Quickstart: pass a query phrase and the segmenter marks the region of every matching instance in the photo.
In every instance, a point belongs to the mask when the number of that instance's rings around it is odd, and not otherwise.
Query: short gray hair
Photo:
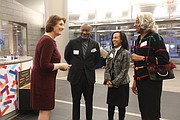
[[[149,30],[153,32],[156,32],[157,34],[158,30],[158,24],[157,26],[153,17],[152,13],[148,12],[142,12],[137,15],[137,19],[138,19],[140,24],[140,28],[146,31],[150,31]]]

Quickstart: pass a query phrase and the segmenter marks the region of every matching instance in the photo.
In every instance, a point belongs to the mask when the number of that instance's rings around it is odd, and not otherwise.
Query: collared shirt
[[[119,47],[115,48],[115,50],[114,57],[115,57],[117,52],[121,47],[120,45]]]

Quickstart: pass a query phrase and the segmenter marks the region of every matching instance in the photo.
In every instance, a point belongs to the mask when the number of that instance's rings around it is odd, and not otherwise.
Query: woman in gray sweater
[[[128,51],[129,47],[126,35],[123,32],[117,31],[112,34],[112,47],[113,49],[109,52],[107,57],[107,61],[104,74],[104,83],[108,88],[107,96],[108,112],[108,120],[113,120],[115,106],[117,106],[119,111],[119,120],[124,120],[125,116],[126,108],[127,105],[128,107],[129,97],[129,86],[130,80],[128,75],[128,71],[130,66],[130,52]]]

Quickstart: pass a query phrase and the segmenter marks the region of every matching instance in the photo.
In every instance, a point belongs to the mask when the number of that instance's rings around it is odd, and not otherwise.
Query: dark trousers
[[[143,116],[142,115],[142,120],[160,120],[160,118],[147,117]]]
[[[93,96],[94,88],[94,84],[92,85],[90,85],[85,75],[86,74],[82,74],[82,75],[81,79],[79,83],[74,85],[75,84],[71,84],[71,90],[73,102],[73,106],[72,117],[73,120],[80,120],[80,103],[82,94],[83,94],[85,102],[86,112],[86,120],[92,120],[93,108]]]
[[[114,120],[114,116],[115,106],[113,105],[109,105],[108,103],[108,120]],[[126,108],[124,107],[119,107],[118,105],[119,119],[120,120],[124,120],[125,116]]]

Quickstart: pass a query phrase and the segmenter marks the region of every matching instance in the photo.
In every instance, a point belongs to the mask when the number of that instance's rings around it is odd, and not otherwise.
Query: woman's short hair
[[[138,19],[140,24],[140,28],[146,31],[150,31],[149,30],[153,32],[156,32],[157,34],[158,30],[158,26],[157,26],[153,17],[152,13],[148,12],[142,12],[137,15],[137,19]]]
[[[62,18],[57,15],[51,15],[47,21],[46,24],[46,29],[45,27],[46,32],[52,32],[53,30],[53,28],[58,22],[59,21],[63,20],[65,24],[66,20],[65,18]]]

